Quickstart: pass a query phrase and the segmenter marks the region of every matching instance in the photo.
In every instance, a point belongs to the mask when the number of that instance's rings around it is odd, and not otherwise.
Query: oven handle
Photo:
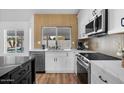
[[[78,63],[82,66],[88,71],[89,65],[87,66],[81,63],[77,60]]]
[[[89,64],[85,62],[83,62],[84,65],[89,66]],[[84,61],[82,60],[78,57],[77,58],[77,62],[79,58],[80,61]],[[81,64],[82,64],[82,63],[81,62]]]

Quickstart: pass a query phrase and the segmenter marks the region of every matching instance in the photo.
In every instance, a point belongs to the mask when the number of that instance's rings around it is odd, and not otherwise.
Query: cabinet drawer
[[[122,83],[121,80],[120,80],[116,77],[115,77],[110,73],[106,71],[103,69],[102,69],[99,67],[93,64],[91,66],[91,82],[102,84],[104,83],[105,84],[121,84]]]
[[[11,72],[11,79],[15,79],[13,80],[15,81],[19,79],[25,75],[27,73],[31,71],[31,64],[32,63],[28,62],[27,63],[20,66],[15,69]]]
[[[101,80],[99,78],[96,73],[91,73],[91,84],[104,84],[106,83]]]

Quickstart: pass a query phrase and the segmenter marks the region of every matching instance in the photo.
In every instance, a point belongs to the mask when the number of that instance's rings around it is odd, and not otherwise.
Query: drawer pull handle
[[[99,79],[106,83],[108,83],[108,81],[103,79],[101,75],[100,74]]]

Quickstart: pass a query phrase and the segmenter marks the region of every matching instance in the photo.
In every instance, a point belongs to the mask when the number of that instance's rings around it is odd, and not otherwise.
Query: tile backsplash
[[[117,57],[121,58],[118,56],[117,56],[117,52],[120,46],[119,46],[120,44],[123,48],[124,46],[124,34],[114,34],[112,35],[107,35],[102,37],[98,37],[92,38],[88,40],[89,44],[89,48],[90,50],[94,50],[99,52],[113,56]]]

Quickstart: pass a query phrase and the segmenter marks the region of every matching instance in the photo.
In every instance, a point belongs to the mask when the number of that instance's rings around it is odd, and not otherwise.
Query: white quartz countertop
[[[60,50],[62,49],[58,50],[54,50],[42,49],[32,49],[28,51],[34,51],[39,52],[37,51],[41,52],[39,51],[52,52],[70,52],[68,51],[73,52],[75,52],[80,53],[78,52],[83,53],[95,53],[96,51],[83,50],[71,49],[66,49]]]
[[[109,73],[115,77],[119,79],[124,83],[124,68],[122,68],[121,64],[121,60],[116,61],[108,60],[109,61],[104,60],[102,61],[95,61],[91,62],[91,64],[95,64],[96,65],[105,71]]]
[[[49,50],[43,49],[31,49],[28,51],[47,51]]]

